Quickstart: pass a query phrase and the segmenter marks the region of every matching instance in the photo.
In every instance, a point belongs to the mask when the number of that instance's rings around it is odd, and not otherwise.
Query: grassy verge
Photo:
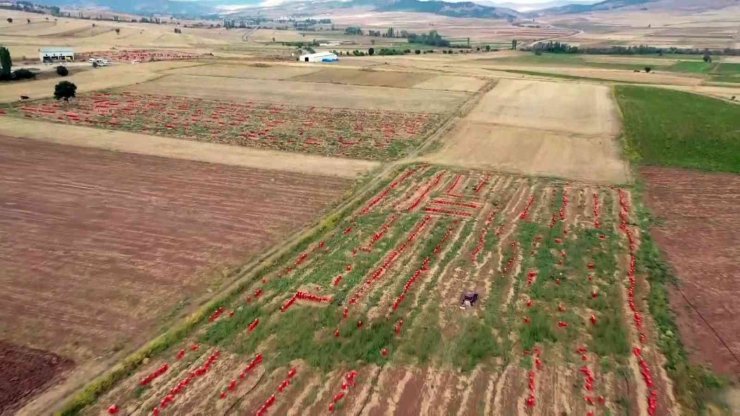
[[[321,220],[313,228],[306,232],[296,241],[283,250],[268,254],[253,265],[243,267],[235,272],[239,276],[234,284],[220,295],[215,297],[185,319],[125,358],[111,370],[99,376],[70,398],[61,408],[57,414],[62,416],[77,415],[86,407],[93,404],[98,398],[111,389],[118,383],[134,373],[146,359],[168,349],[188,336],[221,305],[230,303],[244,291],[254,280],[286,263],[308,247],[317,237],[330,230],[334,229],[339,222],[365,202],[366,198],[386,186],[404,166],[399,166],[383,180],[376,183],[368,189],[358,192],[358,196],[349,203],[341,206]],[[244,315],[249,315],[248,310]]]
[[[737,120],[740,120],[740,106],[715,99],[689,93],[657,88],[620,85],[616,87],[616,97],[623,115],[627,153],[633,155],[637,162],[647,165],[667,166],[740,173],[740,131],[737,127]]]

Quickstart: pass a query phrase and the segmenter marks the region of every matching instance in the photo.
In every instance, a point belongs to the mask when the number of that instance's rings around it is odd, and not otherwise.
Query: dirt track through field
[[[80,126],[64,125],[41,121],[0,117],[0,134],[16,136],[53,143],[96,148],[145,155],[197,161],[252,168],[273,170],[314,175],[322,175],[353,179],[379,166],[377,162],[284,152],[250,148],[213,143],[191,141],[120,131],[112,131]],[[53,131],[62,133],[49,134]]]
[[[308,224],[349,187],[350,180],[244,168],[121,153],[0,136],[0,236],[0,281],[4,290],[0,296],[0,338],[52,351],[80,362],[107,353],[119,342],[134,346],[148,338],[164,314],[184,299],[197,300],[209,287],[217,289],[230,265],[243,264],[278,240]]]
[[[513,80],[501,80],[494,89],[484,95],[480,102],[443,140],[443,149],[422,159],[435,163],[545,176],[553,176],[600,183],[622,183],[630,181],[626,162],[622,160],[616,137],[619,132],[619,117],[608,87],[584,84]]]

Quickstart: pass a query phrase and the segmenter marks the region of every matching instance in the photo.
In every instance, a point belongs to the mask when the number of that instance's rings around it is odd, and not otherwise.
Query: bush
[[[368,56],[369,54],[370,56],[374,55],[374,48],[369,48],[368,52]]]
[[[421,54],[421,51],[418,49],[416,49],[415,52],[416,55]]]
[[[35,78],[36,74],[33,72],[27,69],[19,69],[12,72],[12,79],[18,80],[29,79]]]
[[[58,100],[63,99],[67,101],[71,98],[76,96],[76,91],[77,87],[74,83],[67,81],[62,81],[55,86],[54,97]]]
[[[646,73],[650,73],[652,69],[650,66],[646,66],[644,69]]]
[[[69,73],[69,71],[65,66],[61,65],[56,67],[56,73],[60,76],[64,77],[68,75]]]

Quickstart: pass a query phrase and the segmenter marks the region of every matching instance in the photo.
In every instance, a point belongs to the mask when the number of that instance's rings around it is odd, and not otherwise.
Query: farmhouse
[[[48,48],[40,48],[39,53],[40,61],[43,62],[70,61],[74,61],[75,56],[73,48],[55,47],[50,47]]]
[[[299,59],[302,62],[338,62],[338,56],[331,52],[317,52],[319,53],[307,54],[301,55]]]

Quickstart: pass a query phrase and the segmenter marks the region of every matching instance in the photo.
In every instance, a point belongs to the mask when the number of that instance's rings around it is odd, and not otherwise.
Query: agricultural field
[[[683,169],[658,167],[643,167],[640,172],[646,183],[645,200],[656,220],[651,232],[675,271],[679,284],[671,288],[670,297],[672,309],[677,315],[677,322],[681,337],[693,361],[710,367],[716,372],[736,380],[740,374],[740,329],[736,318],[740,311],[735,300],[740,294],[740,287],[736,278],[740,273],[737,260],[740,256],[740,215],[737,209],[737,202],[740,198],[740,175],[724,173],[707,173]]]
[[[24,347],[0,340],[0,366],[4,380],[0,387],[0,414],[5,415],[15,411],[23,400],[31,396],[48,385],[58,381],[61,375],[74,364],[69,360],[48,352]]]
[[[176,96],[155,95],[124,91],[91,93],[77,98],[73,103],[60,103],[54,100],[37,101],[30,103],[19,103],[9,114],[31,119],[48,120],[77,125],[91,126],[209,142],[276,150],[375,160],[385,160],[398,158],[417,146],[430,131],[439,124],[441,118],[438,114],[382,111],[366,111],[321,107],[301,107],[244,100],[240,103]]]
[[[0,246],[0,339],[17,346],[6,348],[15,352],[23,345],[42,350],[38,367],[31,361],[17,371],[33,373],[34,386],[11,386],[6,399],[4,383],[2,406],[22,401],[29,393],[56,379],[57,369],[84,370],[89,364],[135,348],[150,338],[165,323],[198,306],[204,297],[233,280],[232,269],[249,263],[280,241],[308,226],[331,207],[351,186],[352,180],[313,175],[277,172],[106,151],[2,136],[0,140]],[[2,355],[2,368],[13,368],[14,353]],[[53,355],[59,368],[43,364]]]
[[[167,346],[98,400],[85,413],[157,414],[218,412],[228,414],[449,414],[453,412],[496,414],[674,414],[676,405],[655,346],[657,335],[646,305],[645,265],[638,259],[641,238],[631,192],[621,188],[493,174],[484,171],[450,170],[427,165],[410,165],[378,184],[377,191],[335,225],[252,279],[208,313],[188,336]],[[475,291],[480,297],[470,308],[460,308],[464,291]],[[78,410],[93,394],[71,404],[69,411]]]
[[[203,58],[203,56],[191,52],[171,50],[135,49],[130,49],[126,50],[104,51],[93,51],[80,54],[75,59],[84,61],[90,58],[103,58],[113,62],[131,62],[135,61],[140,62],[167,61],[192,60],[199,58]]]
[[[129,87],[127,91],[149,94],[174,95],[208,99],[220,99],[238,102],[249,100],[279,104],[290,104],[300,106],[328,107],[361,110],[375,110],[407,112],[435,113],[439,114],[452,112],[470,97],[469,93],[458,91],[440,91],[421,89],[405,89],[401,94],[397,88],[370,86],[303,82],[287,80],[273,80],[249,79],[187,75],[169,75],[158,79]]]
[[[248,64],[217,64],[194,66],[182,68],[177,68],[166,72],[170,74],[195,75],[214,77],[260,79],[278,80],[298,77],[320,71],[322,67],[312,66],[277,65],[264,63]]]
[[[716,99],[685,92],[635,86],[622,85],[616,87],[615,94],[623,115],[628,155],[643,165],[679,167],[724,172],[740,173],[740,132],[737,128],[737,120],[740,120],[740,106]]]
[[[617,111],[608,87],[590,84],[570,84],[525,80],[500,80],[492,90],[486,93],[466,117],[459,121],[442,143],[439,150],[422,158],[427,161],[444,164],[528,174],[559,177],[601,183],[625,183],[630,176],[627,167],[622,159],[616,137],[620,130]]]

